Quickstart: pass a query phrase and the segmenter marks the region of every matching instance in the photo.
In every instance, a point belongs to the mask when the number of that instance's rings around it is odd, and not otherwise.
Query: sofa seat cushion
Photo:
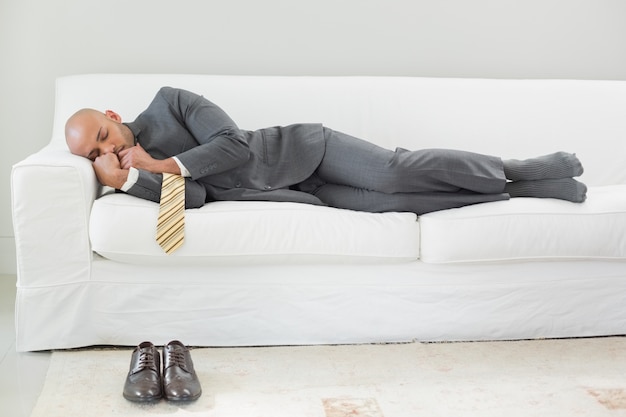
[[[211,264],[231,260],[238,263],[245,261],[295,261],[319,258],[341,261],[361,261],[386,259],[404,261],[417,259],[419,255],[419,224],[414,213],[366,213],[305,204],[284,202],[214,202],[197,209],[186,209],[185,244],[171,255],[165,255],[154,239],[159,204],[120,193],[103,196],[94,202],[90,218],[90,237],[93,250],[102,256],[116,261],[140,264],[189,265]]]
[[[421,258],[423,262],[440,263],[537,259],[626,259],[626,184],[589,188],[585,203],[576,204],[554,199],[517,198],[511,200],[482,204],[428,214],[420,217],[421,239]]]

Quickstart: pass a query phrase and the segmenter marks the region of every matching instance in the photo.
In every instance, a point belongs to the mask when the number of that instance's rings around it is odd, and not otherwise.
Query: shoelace
[[[185,356],[184,352],[176,350],[168,350],[168,358],[169,366],[177,366],[184,370],[188,372],[187,368],[186,370],[186,365]]]
[[[147,368],[154,369],[156,368],[154,357],[154,356],[151,352],[147,352],[143,351],[144,352],[140,352],[138,363],[136,367],[135,372],[137,372]]]

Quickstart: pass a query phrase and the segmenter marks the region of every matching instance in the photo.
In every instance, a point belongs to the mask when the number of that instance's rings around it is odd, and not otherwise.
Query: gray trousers
[[[340,132],[325,128],[326,148],[324,158],[312,177],[299,185],[299,189],[313,194],[325,203],[333,207],[372,212],[405,211],[420,214],[484,202],[506,200],[510,196],[503,191],[506,181],[501,158],[462,151],[442,149],[430,149],[411,151],[399,148],[392,151]]]

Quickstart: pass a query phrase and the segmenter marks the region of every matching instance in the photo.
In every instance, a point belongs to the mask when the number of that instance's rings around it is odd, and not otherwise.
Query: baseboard
[[[0,237],[0,274],[16,274],[16,260],[15,241],[13,237]]]

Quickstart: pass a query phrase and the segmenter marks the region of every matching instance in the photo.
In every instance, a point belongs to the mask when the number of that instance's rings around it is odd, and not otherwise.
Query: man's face
[[[114,153],[117,155],[124,149],[134,146],[134,138],[132,133],[128,127],[122,124],[120,116],[116,113],[109,110],[104,113],[89,109],[85,109],[78,112],[69,119],[66,125],[66,138],[69,149],[74,154],[85,157],[93,161],[99,156],[109,153]]]

